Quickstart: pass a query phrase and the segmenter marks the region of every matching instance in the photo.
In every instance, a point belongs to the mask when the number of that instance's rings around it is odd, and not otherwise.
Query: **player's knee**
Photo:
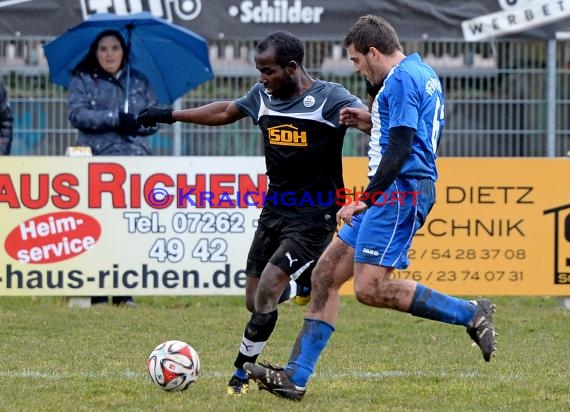
[[[366,305],[371,305],[374,301],[373,296],[370,290],[365,288],[359,287],[355,285],[354,293],[357,300],[359,302]]]
[[[278,316],[278,311],[276,310],[269,313],[264,313],[254,312],[251,318],[251,323],[257,325],[261,327],[268,325],[273,325],[277,322]]]
[[[377,280],[371,283],[359,281],[355,280],[354,287],[354,291],[357,301],[363,304],[376,307],[387,307],[388,305],[386,301],[384,293],[385,293],[384,282]]]

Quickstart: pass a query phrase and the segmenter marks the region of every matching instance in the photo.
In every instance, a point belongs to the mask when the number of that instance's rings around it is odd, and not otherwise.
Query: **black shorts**
[[[261,214],[248,255],[246,271],[247,276],[260,277],[268,261],[280,268],[294,280],[303,285],[310,285],[310,277],[313,269],[319,257],[331,241],[335,231],[322,227],[311,225],[301,221],[297,221],[282,216],[274,210],[264,209]]]

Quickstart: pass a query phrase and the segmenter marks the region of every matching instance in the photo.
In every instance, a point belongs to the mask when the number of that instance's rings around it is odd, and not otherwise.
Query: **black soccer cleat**
[[[471,302],[477,306],[477,310],[475,315],[469,323],[467,327],[467,332],[472,339],[479,347],[483,355],[484,360],[488,363],[496,351],[496,342],[495,338],[496,334],[493,323],[492,315],[495,310],[495,306],[487,299],[479,299]]]
[[[251,379],[258,383],[259,390],[265,390],[279,397],[291,400],[300,401],[303,397],[306,391],[306,387],[300,387],[292,383],[289,378],[287,372],[284,368],[273,366],[267,363],[263,363],[259,365],[251,363],[244,363],[243,368]]]

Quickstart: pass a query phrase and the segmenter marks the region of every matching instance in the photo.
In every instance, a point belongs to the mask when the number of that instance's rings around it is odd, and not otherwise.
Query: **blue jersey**
[[[374,176],[382,155],[387,148],[389,136],[389,130],[394,127],[405,126],[416,130],[412,144],[412,151],[405,163],[399,175],[400,177],[425,178],[436,181],[438,176],[435,162],[437,149],[444,121],[444,100],[441,84],[438,76],[434,70],[423,62],[418,54],[414,53],[405,58],[389,72],[379,93],[372,112],[372,125],[369,155],[370,177]]]

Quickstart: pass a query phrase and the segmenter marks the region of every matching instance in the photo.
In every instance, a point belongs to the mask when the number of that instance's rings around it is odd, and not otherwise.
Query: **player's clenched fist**
[[[152,106],[144,108],[140,111],[137,118],[137,122],[141,125],[145,127],[155,127],[157,123],[164,123],[171,124],[175,122],[172,116],[173,109],[167,108],[163,108]]]

